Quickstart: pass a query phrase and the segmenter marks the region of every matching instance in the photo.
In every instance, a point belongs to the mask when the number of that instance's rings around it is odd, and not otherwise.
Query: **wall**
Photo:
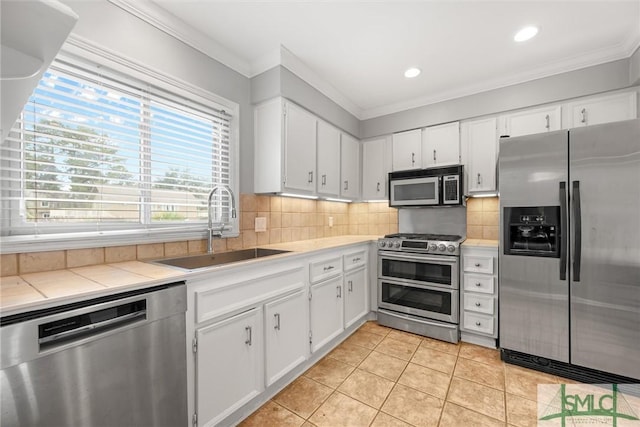
[[[249,79],[132,15],[105,0],[82,1],[78,0],[61,0],[78,14],[80,18],[72,34],[153,69],[225,98],[239,105],[240,192],[253,192],[253,116],[250,101],[250,84]]]
[[[630,68],[629,59],[624,59],[510,86],[450,100],[384,116],[362,121],[360,125],[360,138],[366,138],[443,123],[460,120],[553,102],[603,92],[630,87]]]
[[[287,98],[312,112],[315,115],[358,138],[360,123],[358,119],[333,101],[289,70],[283,66],[277,66],[256,76],[251,79],[251,103],[256,104],[280,96]]]
[[[214,252],[219,252],[294,241],[345,235],[382,235],[397,232],[397,209],[389,208],[387,202],[371,203],[345,203],[249,194],[240,194],[240,213],[241,234],[238,238],[214,239]],[[4,254],[0,256],[0,277],[107,263],[175,257],[206,252],[206,240],[184,241],[135,245],[14,254]],[[257,216],[267,218],[267,232],[254,232],[254,221]],[[333,217],[333,226],[329,226],[329,217]]]
[[[629,81],[631,85],[640,85],[640,49],[639,47],[631,57],[629,61]]]

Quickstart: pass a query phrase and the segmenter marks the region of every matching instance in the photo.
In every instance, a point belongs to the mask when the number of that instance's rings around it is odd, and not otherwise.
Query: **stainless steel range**
[[[455,343],[459,341],[459,247],[464,238],[458,235],[445,235],[410,233],[401,233],[386,236],[378,240],[378,322],[383,325]]]

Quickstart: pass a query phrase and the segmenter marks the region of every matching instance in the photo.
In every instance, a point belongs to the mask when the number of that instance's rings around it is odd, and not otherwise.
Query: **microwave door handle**
[[[561,215],[560,220],[560,230],[558,242],[560,246],[560,280],[566,280],[567,260],[567,245],[565,241],[565,236],[568,235],[566,227],[567,227],[567,206],[566,199],[567,201],[566,182],[562,181],[559,184],[559,191],[560,211]]]
[[[581,258],[581,242],[582,238],[581,233],[581,205],[579,181],[573,181],[573,189],[572,193],[573,197],[574,229],[574,238],[573,261],[573,276],[572,280],[575,282],[580,282]]]

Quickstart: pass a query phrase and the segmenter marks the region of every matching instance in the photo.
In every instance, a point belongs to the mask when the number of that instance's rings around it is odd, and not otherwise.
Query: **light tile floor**
[[[470,426],[489,427],[498,426],[521,427],[536,426],[537,384],[572,383],[566,379],[503,363],[500,359],[498,351],[466,343],[452,344],[383,327],[374,322],[367,322],[346,340],[277,395],[241,423],[241,427],[260,426],[316,426],[320,427],[357,426],[387,427],[404,426],[426,426],[453,427]]]

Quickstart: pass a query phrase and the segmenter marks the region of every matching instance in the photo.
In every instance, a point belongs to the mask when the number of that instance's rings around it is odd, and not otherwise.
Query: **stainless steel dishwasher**
[[[186,353],[185,337],[186,285],[181,282],[8,317],[0,318],[1,408],[0,418],[3,426],[187,426]]]

